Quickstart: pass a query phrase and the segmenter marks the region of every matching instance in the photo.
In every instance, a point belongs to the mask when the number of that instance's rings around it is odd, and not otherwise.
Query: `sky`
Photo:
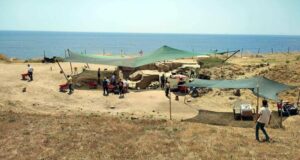
[[[146,33],[174,33],[219,34],[252,34],[275,35],[300,35],[300,0],[0,0],[0,30],[63,31],[90,32],[123,32]]]

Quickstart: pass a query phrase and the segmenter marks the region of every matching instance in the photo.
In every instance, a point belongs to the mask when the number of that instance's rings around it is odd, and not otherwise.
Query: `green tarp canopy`
[[[118,66],[129,67],[135,68],[136,67],[142,66],[148,64],[154,63],[159,61],[172,60],[183,58],[192,57],[202,55],[206,55],[211,54],[216,52],[201,53],[197,53],[186,51],[181,50],[173,48],[166,46],[164,46],[152,52],[145,54],[142,56],[131,57],[113,56],[108,56],[96,54],[81,54],[75,53],[71,51],[69,53],[69,57],[65,57],[65,61],[70,62],[80,62],[96,64],[102,64]]]
[[[189,87],[210,88],[219,88],[240,89],[251,89],[255,95],[259,94],[258,95],[267,99],[276,100],[278,100],[277,94],[281,92],[286,90],[295,88],[294,86],[290,86],[268,79],[264,77],[252,77],[254,78],[235,80],[207,80],[197,79],[185,85]],[[256,89],[259,88],[258,90]]]

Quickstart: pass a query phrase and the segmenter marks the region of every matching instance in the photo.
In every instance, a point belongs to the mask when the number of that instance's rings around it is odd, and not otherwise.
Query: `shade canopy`
[[[159,61],[172,60],[197,56],[202,55],[207,55],[215,53],[215,52],[200,53],[196,53],[177,49],[166,46],[163,46],[163,47],[142,56],[131,57],[113,56],[108,56],[96,54],[81,54],[75,53],[71,51],[69,53],[69,57],[65,57],[65,61],[72,62],[80,62],[98,64],[102,64],[118,66],[129,67],[135,68],[136,67],[142,66],[148,64],[154,63]]]
[[[278,100],[277,94],[281,92],[286,90],[295,88],[294,86],[290,86],[271,80],[264,77],[252,77],[254,78],[235,80],[207,80],[197,79],[185,85],[189,87],[211,88],[218,88],[239,89],[250,89],[254,92],[253,93],[262,97],[273,100]]]

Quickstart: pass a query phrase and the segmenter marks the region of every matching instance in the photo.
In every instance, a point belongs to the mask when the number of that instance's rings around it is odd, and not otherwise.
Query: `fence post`
[[[243,51],[243,47],[241,50],[241,56],[242,58]]]

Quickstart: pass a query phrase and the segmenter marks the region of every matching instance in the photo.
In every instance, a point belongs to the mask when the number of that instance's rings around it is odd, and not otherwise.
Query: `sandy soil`
[[[255,107],[256,97],[248,90],[242,90],[242,97],[234,97],[231,90],[219,90],[215,89],[198,98],[185,97],[189,100],[186,104],[183,97],[179,97],[179,101],[173,100],[176,96],[172,95],[172,116],[175,121],[167,121],[169,117],[169,100],[164,95],[164,90],[156,90],[132,91],[125,95],[125,99],[119,99],[118,95],[102,96],[102,89],[90,90],[75,90],[74,94],[70,95],[58,91],[58,85],[65,83],[64,76],[59,73],[60,69],[57,64],[48,64],[32,63],[34,70],[34,81],[30,82],[21,80],[20,74],[26,72],[27,68],[26,63],[8,63],[0,62],[0,113],[0,159],[92,159],[96,157],[102,159],[120,159],[124,158],[135,159],[189,159],[220,159],[220,157],[227,159],[294,159],[300,158],[298,146],[299,140],[299,116],[284,118],[285,130],[279,129],[279,119],[274,111],[274,119],[268,129],[274,140],[274,145],[262,144],[257,147],[258,143],[254,141],[253,130],[254,125],[253,121],[234,121],[232,115],[232,104],[238,99],[250,101]],[[278,73],[270,72],[263,73],[268,77],[289,84],[300,85],[298,78],[286,80],[281,78],[283,74],[290,75],[283,66],[287,65],[286,60],[290,61],[287,68],[296,75],[300,76],[300,69],[299,60],[295,59],[299,54],[292,55],[270,55],[260,58],[251,57],[241,58],[237,56],[231,59],[230,63],[241,66],[265,62],[272,64],[268,67],[264,67],[240,76],[240,78],[256,75],[279,66]],[[282,93],[281,97],[295,102],[297,96],[297,90]],[[91,69],[103,68],[114,69],[110,66],[90,65]],[[70,73],[69,63],[60,63],[66,72]],[[83,64],[76,63],[72,65],[82,69]],[[275,102],[271,102],[271,109],[276,111]],[[184,60],[193,64],[194,59]],[[27,156],[19,158],[19,154]],[[21,91],[26,87],[26,92]]]
[[[104,113],[128,115],[139,117],[158,118],[168,119],[169,115],[169,101],[164,95],[164,91],[160,89],[156,90],[132,91],[125,95],[125,99],[121,99],[116,95],[111,95],[107,97],[103,96],[101,89],[89,90],[75,90],[74,94],[70,95],[64,93],[58,92],[58,85],[65,83],[64,75],[59,73],[60,70],[57,64],[47,64],[33,63],[34,73],[34,81],[30,82],[20,80],[20,74],[26,72],[26,64],[22,63],[0,63],[0,70],[1,74],[0,81],[5,83],[0,83],[0,100],[1,110],[11,110],[15,112],[22,112],[46,114],[61,114]],[[178,102],[173,94],[172,103],[172,114],[173,118],[179,120],[191,118],[197,115],[199,109],[220,112],[232,112],[232,105],[235,100],[239,99],[251,101],[254,106],[256,103],[256,98],[249,90],[242,90],[242,97],[236,97],[232,95],[233,91],[223,91],[216,89],[200,98],[195,99],[187,97],[190,102],[184,103],[185,97],[180,97]],[[275,59],[279,62],[272,61],[271,67],[280,64],[279,58],[284,61],[281,54],[279,55],[269,55],[263,58],[248,57],[244,58],[236,57],[230,59],[230,63],[242,66],[245,65],[245,59],[249,64],[262,63],[262,59]],[[260,68],[252,72],[246,73],[239,78],[249,77],[257,74],[263,70],[271,68],[269,66],[264,68]],[[114,70],[112,66],[93,65],[89,64],[90,68],[95,70],[99,67]],[[60,63],[68,75],[70,72],[70,67],[69,63]],[[84,64],[77,63],[73,63],[73,67],[78,67],[80,71]],[[190,63],[195,62],[195,59],[180,60]],[[291,60],[298,56],[294,53],[293,57],[287,57]],[[26,87],[27,92],[21,92]],[[276,109],[273,105],[271,109]]]

